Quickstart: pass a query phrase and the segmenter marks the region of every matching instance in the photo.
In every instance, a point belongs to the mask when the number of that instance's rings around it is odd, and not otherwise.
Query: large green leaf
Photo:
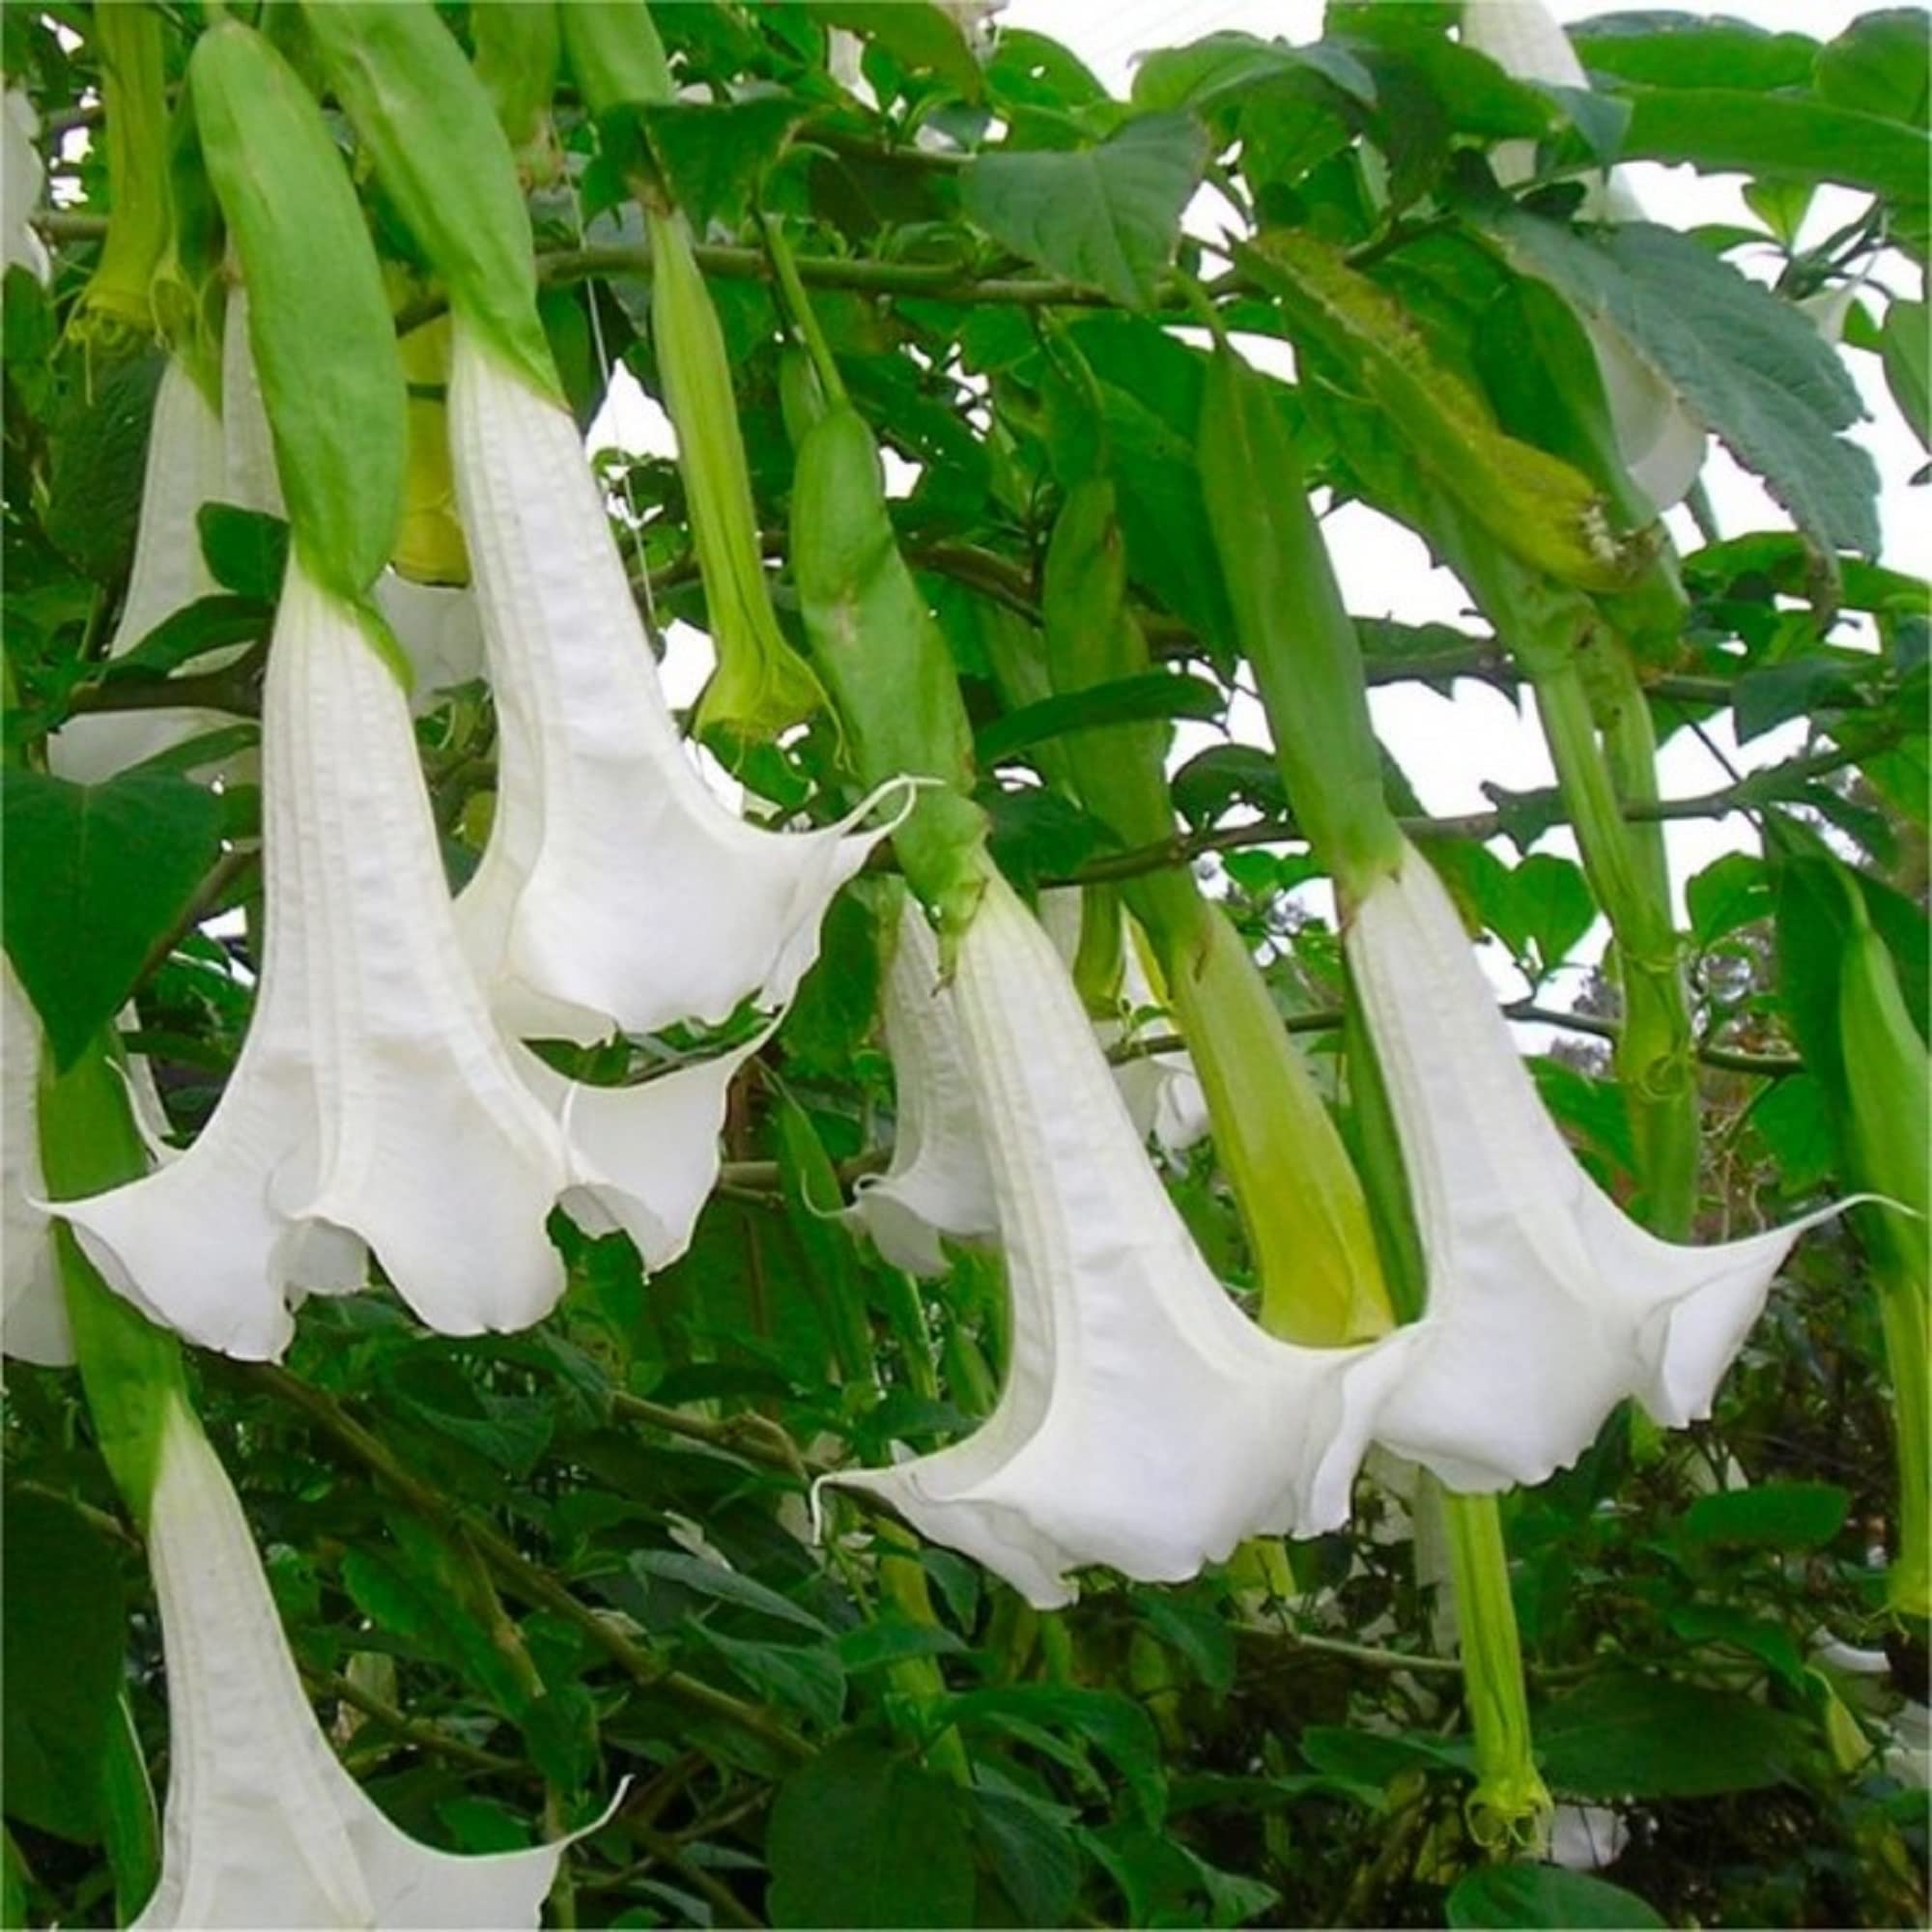
[[[1535,1731],[1546,1776],[1554,1791],[1578,1798],[1688,1798],[1761,1788],[1783,1780],[1802,1757],[1807,1742],[1804,1730],[1795,1719],[1744,1697],[1662,1678],[1608,1672],[1536,1714]]]
[[[938,73],[969,99],[978,99],[983,87],[980,65],[953,11],[929,0],[820,0],[811,12],[825,24],[867,36],[908,71]]]
[[[1699,1497],[1685,1511],[1678,1533],[1687,1547],[1797,1548],[1829,1544],[1845,1522],[1850,1504],[1850,1494],[1837,1485],[1818,1482],[1773,1482]]]
[[[5,1566],[0,1577],[6,1695],[0,1711],[0,1743],[4,1743],[4,1802],[8,1815],[59,1837],[92,1843],[101,1825],[103,1772],[112,1725],[119,1721],[118,1697],[126,1634],[122,1585],[118,1564],[104,1541],[72,1507],[52,1497],[10,1489],[4,1503]]]
[[[1583,20],[1566,31],[1586,71],[1647,86],[1744,90],[1803,87],[1809,83],[1819,43],[1800,32],[1775,32],[1732,19],[1713,19],[1692,14],[1647,12]]]
[[[961,1794],[907,1757],[860,1738],[847,1738],[789,1778],[778,1793],[766,1837],[766,1856],[773,1875],[766,1914],[776,1927],[952,1927],[974,1923],[975,1875],[970,1824]]]
[[[1624,157],[1690,162],[1709,171],[1733,171],[1835,183],[1907,202],[1924,201],[1932,156],[1923,134],[1900,123],[1795,97],[1725,88],[1655,89],[1634,91],[1623,147]]]
[[[1466,1874],[1450,1891],[1444,1910],[1450,1928],[1658,1928],[1667,1923],[1642,1898],[1605,1881],[1550,1864],[1485,1865]]]
[[[1265,85],[1316,76],[1361,105],[1374,105],[1376,83],[1366,67],[1344,46],[1321,43],[1300,47],[1231,30],[1206,36],[1183,46],[1148,53],[1136,69],[1132,90],[1135,102],[1148,110],[1201,109]]]
[[[1137,116],[1097,147],[1071,150],[984,153],[962,175],[962,200],[966,213],[996,241],[1049,270],[1098,289],[1123,306],[1151,306],[1156,298],[1160,274],[1172,262],[1183,211],[1201,177],[1207,143],[1197,124],[1185,114]]]
[[[1520,268],[1552,283],[1584,314],[1612,324],[1820,544],[1872,554],[1878,549],[1877,474],[1867,453],[1837,434],[1861,414],[1859,396],[1835,353],[1804,317],[1685,235],[1648,223],[1629,223],[1592,241],[1513,206],[1491,204],[1482,215]]]
[[[8,770],[0,796],[7,859],[4,880],[5,951],[43,1021],[58,1064],[65,1067],[129,996],[150,950],[180,923],[217,850],[224,810],[218,795],[179,776],[135,770],[97,786],[81,786],[42,774]]]
[[[1900,121],[1924,130],[1932,114],[1932,70],[1928,70],[1928,24],[1925,10],[1915,6],[1874,11],[1858,19],[1817,55],[1814,79],[1817,92],[1836,106],[1861,114]],[[1921,177],[1918,192],[1922,199],[1926,185]]]

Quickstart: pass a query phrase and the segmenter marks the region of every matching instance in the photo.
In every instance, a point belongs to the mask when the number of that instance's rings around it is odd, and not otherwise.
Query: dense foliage
[[[1699,1149],[1666,1208],[1651,1066],[1619,1044],[1641,951],[1562,834],[1577,794],[1492,788],[1491,811],[1432,823],[1391,759],[1387,792],[1557,1043],[1533,1062],[1541,1095],[1596,1179],[1676,1239],[1736,1236],[1867,1186],[1856,1123],[1889,1105],[1830,1019],[1847,947],[1846,876],[1923,1032],[1928,596],[1878,555],[1877,477],[1852,434],[1863,386],[1926,439],[1926,23],[1918,13],[1874,14],[1833,42],[1675,14],[1605,15],[1576,34],[1591,89],[1516,79],[1461,39],[1445,0],[1331,0],[1316,44],[1220,36],[1149,53],[1119,101],[1063,45],[927,5],[682,3],[657,10],[681,98],[597,125],[567,76],[534,102],[522,147],[549,347],[586,431],[619,370],[665,395],[640,178],[683,211],[727,349],[758,524],[784,640],[813,666],[778,738],[712,696],[698,727],[750,804],[830,822],[861,796],[854,739],[826,708],[794,488],[805,320],[893,464],[892,525],[962,680],[997,863],[1023,889],[1106,888],[1191,865],[1230,909],[1353,1150],[1374,1138],[1337,936],[1270,749],[1226,736],[1230,704],[1255,685],[1200,432],[1213,327],[1295,352],[1266,392],[1321,509],[1360,500],[1421,532],[1487,610],[1556,615],[1522,635],[1359,613],[1371,683],[1529,693],[1571,649],[1624,655],[1590,690],[1634,822],[1726,817],[1740,847],[1678,884],[1689,918],[1661,943],[1689,1025],[1674,1047]],[[1514,1861],[1464,1819],[1473,1761],[1435,1486],[1411,1468],[1372,1460],[1348,1528],[1306,1544],[1255,1543],[1180,1586],[1088,1574],[1077,1605],[1051,1612],[813,1477],[967,1435],[995,1394],[1009,1322],[997,1252],[955,1245],[943,1277],[916,1282],[835,1211],[892,1149],[895,1083],[880,1039],[881,945],[895,915],[884,854],[831,904],[818,963],[731,1089],[722,1176],[685,1257],[647,1275],[630,1239],[553,1221],[571,1285],[553,1316],[517,1335],[438,1336],[385,1291],[308,1300],[280,1365],[193,1353],[196,1402],[252,1523],[306,1688],[347,1764],[391,1816],[430,1844],[495,1852],[582,1823],[629,1776],[619,1813],[570,1852],[554,1919],[579,1924],[1917,1923],[1925,1915],[1925,1624],[1886,1591],[1901,1512],[1870,1210],[1812,1232],[1788,1262],[1708,1424],[1667,1435],[1620,1409],[1578,1463],[1501,1506],[1536,1746],[1564,1861]],[[82,790],[45,777],[47,735],[94,714],[202,704],[235,749],[251,745],[286,531],[259,513],[202,512],[210,592],[114,663],[161,350],[97,299],[108,192],[100,0],[6,9],[4,71],[38,115],[51,279],[10,266],[5,290],[6,948],[57,1052],[112,1019],[152,1068],[178,1146],[205,1122],[247,1032],[260,944],[259,788],[167,756]],[[169,1728],[151,1581],[74,1374],[9,1361],[5,1408],[6,1923],[126,1923],[153,1885]],[[1765,483],[1789,524],[1719,531],[1701,498],[1655,537],[1607,421],[1583,321]],[[1078,486],[1109,482],[1147,666],[1053,685],[1049,545]],[[713,628],[721,591],[676,463],[598,454],[650,625]],[[417,734],[452,883],[473,871],[489,830],[497,769],[490,688],[469,671],[418,705]],[[1170,836],[1124,838],[1077,755],[1094,730],[1181,720],[1223,736],[1173,767]],[[1609,164],[1648,158],[1747,177],[1750,223],[1679,233],[1584,204]],[[1262,1273],[1211,1141],[1160,1156],[1201,1251],[1247,1304]],[[1645,800],[1635,744],[1692,731],[1741,746],[1796,724],[1803,742],[1707,796]],[[339,114],[398,316],[414,329],[445,305],[397,206]],[[1107,990],[1122,1066],[1172,1059],[1176,1022]],[[171,96],[214,6],[156,3]],[[1628,951],[1567,1008],[1602,911]],[[294,7],[268,6],[299,72],[322,87]],[[1565,518],[1570,486],[1616,509],[1614,532]],[[437,8],[480,65],[478,6]],[[1806,213],[1823,187],[1854,211],[1834,231]],[[595,1080],[600,1048],[554,1055]]]

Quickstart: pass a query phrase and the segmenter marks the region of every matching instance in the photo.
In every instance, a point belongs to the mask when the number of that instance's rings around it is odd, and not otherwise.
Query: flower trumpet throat
[[[1802,1230],[1839,1211],[1835,1207],[1783,1228],[1708,1249],[1672,1245],[1640,1230],[1588,1179],[1541,1104],[1445,890],[1421,853],[1406,845],[1396,869],[1362,893],[1350,908],[1344,944],[1384,1080],[1410,1185],[1428,1278],[1423,1319],[1398,1333],[1414,1339],[1415,1355],[1376,1421],[1377,1440],[1429,1468],[1452,1489],[1474,1492],[1539,1483],[1583,1452],[1618,1401],[1634,1395],[1659,1423],[1675,1428],[1708,1415],[1719,1383],[1761,1310],[1772,1279]]]
[[[534,1927],[569,1839],[515,1852],[469,1858],[425,1847],[393,1825],[338,1762],[309,1706],[240,1501],[197,1421],[178,1397],[169,1397],[145,1527],[159,1606],[168,1688],[169,1771],[159,1885],[134,1924],[136,1928],[373,1927]]]
[[[404,1297],[430,1324],[454,1333],[521,1328],[540,1318],[563,1291],[563,1269],[544,1224],[558,1200],[596,1229],[625,1226],[654,1265],[680,1251],[713,1177],[726,1082],[749,1047],[639,1088],[576,1089],[497,1030],[458,941],[405,696],[364,631],[374,620],[311,582],[297,560],[288,573],[272,643],[264,710],[264,867],[268,939],[249,1034],[214,1115],[187,1153],[147,1179],[59,1207],[104,1277],[140,1308],[204,1345],[251,1358],[278,1354],[291,1335],[290,1298],[360,1287],[372,1249]]]
[[[963,1050],[986,1146],[1012,1298],[1010,1358],[997,1408],[979,1431],[956,1445],[888,1468],[840,1474],[833,1481],[882,1496],[926,1535],[977,1558],[1043,1608],[1071,1601],[1070,1571],[1099,1563],[1145,1581],[1184,1579],[1259,1532],[1316,1533],[1342,1521],[1378,1401],[1400,1371],[1406,1345],[1396,1336],[1373,1350],[1310,1350],[1271,1340],[1248,1320],[1208,1269],[1143,1149],[1066,972],[1047,936],[1003,880],[993,877],[960,946],[953,989]]]

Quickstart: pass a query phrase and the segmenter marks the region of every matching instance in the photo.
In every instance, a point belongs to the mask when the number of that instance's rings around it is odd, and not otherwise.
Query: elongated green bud
[[[1932,1199],[1932,1148],[1927,1148],[1932,1103],[1925,1045],[1911,1018],[1889,950],[1870,921],[1861,891],[1847,880],[1853,918],[1839,981],[1839,1031],[1849,1100],[1850,1133],[1860,1181],[1900,1205],[1865,1210],[1880,1227],[1875,1267],[1888,1362],[1893,1386],[1895,1448],[1899,1480],[1895,1555],[1888,1579],[1888,1599],[1895,1611],[1914,1620],[1932,1618],[1932,1335],[1928,1319]]]
[[[1393,1323],[1361,1183],[1255,960],[1229,921],[1183,869],[1164,869],[1122,881],[1121,894],[1148,934],[1206,1094],[1215,1146],[1232,1183],[1262,1282],[1262,1322],[1271,1332],[1301,1343],[1333,1345],[1384,1333]],[[1065,695],[1149,671],[1151,656],[1127,602],[1125,562],[1110,482],[1090,478],[1071,490],[1056,526],[1044,572],[1043,613],[1052,684]],[[1166,731],[1160,724],[1122,724],[1071,731],[1060,742],[1081,801],[1128,846],[1153,843],[1173,836],[1175,816],[1164,769]]]
[[[971,799],[974,778],[972,736],[947,643],[897,547],[886,501],[877,446],[866,422],[847,405],[832,407],[808,433],[799,450],[793,490],[792,559],[801,611],[813,656],[837,698],[862,779],[869,786],[905,773],[936,780],[894,836],[902,870],[950,939],[964,933],[983,889],[986,815]]]
[[[307,0],[305,15],[329,80],[391,201],[444,284],[452,309],[540,394],[559,402],[563,397],[537,310],[532,238],[513,156],[484,87],[427,0]]]
[[[826,696],[810,668],[786,642],[771,604],[747,461],[723,334],[695,255],[689,227],[650,170],[635,129],[618,128],[627,110],[665,104],[675,97],[660,40],[644,0],[561,0],[565,54],[581,92],[610,137],[631,148],[632,185],[643,209],[652,260],[652,334],[668,413],[673,423],[718,666],[698,703],[697,731],[746,743],[769,738],[821,707]]]
[[[406,439],[406,388],[380,269],[348,173],[316,103],[287,63],[254,31],[231,19],[209,29],[198,42],[189,71],[206,160],[248,285],[250,335],[297,551],[311,578],[352,601],[370,585],[392,553],[401,513]]]
[[[173,1334],[155,1325],[103,1282],[65,1223],[53,1230],[66,1306],[83,1383],[108,1468],[136,1520],[145,1525],[170,1397],[188,1403],[181,1348]],[[63,1073],[56,1073],[50,1054],[43,1052],[38,1097],[38,1119],[43,1171],[48,1196],[55,1201],[92,1194],[139,1179],[148,1169],[147,1155],[131,1113],[117,1042],[108,1029]]]
[[[746,455],[731,384],[729,356],[682,216],[645,211],[652,250],[652,329],[668,412],[677,432],[680,463],[718,665],[697,707],[697,728],[753,742],[771,737],[823,706],[825,695],[814,674],[783,638],[771,602]]]
[[[475,70],[512,149],[523,178],[535,185],[549,185],[561,172],[561,157],[551,125],[551,107],[561,52],[561,29],[555,0],[496,0],[472,10],[470,17],[475,48]]]
[[[74,309],[73,333],[111,358],[146,348],[156,329],[150,285],[168,243],[169,111],[166,99],[161,17],[145,4],[97,6],[91,19],[99,56],[110,211],[107,233],[98,264]]]
[[[1200,466],[1208,519],[1243,650],[1254,667],[1296,820],[1347,894],[1358,895],[1400,862],[1401,832],[1384,800],[1379,753],[1368,710],[1360,649],[1308,499],[1289,429],[1268,384],[1224,347],[1211,359],[1206,383],[1200,430]]]

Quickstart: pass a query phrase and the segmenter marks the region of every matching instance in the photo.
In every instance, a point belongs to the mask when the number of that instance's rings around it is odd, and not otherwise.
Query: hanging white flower
[[[714,1176],[726,1083],[749,1047],[639,1088],[576,1089],[497,1033],[459,945],[403,693],[350,609],[309,581],[298,558],[288,570],[270,663],[264,721],[264,855],[268,941],[253,1020],[222,1101],[191,1150],[156,1175],[59,1208],[108,1282],[149,1312],[201,1344],[250,1358],[277,1355],[291,1335],[290,1298],[360,1287],[372,1249],[404,1298],[432,1325],[453,1334],[524,1327],[543,1317],[563,1289],[563,1270],[544,1222],[558,1201],[596,1229],[624,1226],[655,1266],[680,1251]]]
[[[218,587],[205,565],[197,519],[201,506],[225,495],[222,421],[180,358],[171,356],[159,381],[149,436],[133,559],[124,608],[106,655],[111,659],[130,651],[163,621]],[[81,783],[94,783],[195,738],[235,725],[234,715],[203,707],[182,706],[79,714],[69,720],[48,742],[48,764],[54,775]],[[214,669],[246,647],[239,645],[226,654],[210,654],[192,664],[195,671]]]
[[[1413,1344],[1403,1378],[1384,1395],[1375,1439],[1466,1493],[1539,1483],[1582,1454],[1619,1400],[1634,1396],[1660,1424],[1677,1428],[1708,1414],[1717,1387],[1761,1310],[1772,1279],[1802,1230],[1838,1210],[1710,1249],[1674,1246],[1640,1230],[1587,1178],[1542,1105],[1447,894],[1426,860],[1406,844],[1400,869],[1377,884],[1353,908],[1344,940],[1400,1136],[1429,1276],[1424,1319],[1397,1334]]]
[[[991,1240],[999,1234],[992,1180],[977,1117],[951,990],[941,983],[937,941],[914,898],[904,896],[884,989],[883,1011],[886,1043],[894,1067],[896,1100],[894,1150],[887,1173],[860,1180],[847,1218],[867,1231],[888,1263],[919,1275],[943,1275],[950,1266],[939,1236],[964,1241]]]
[[[9,961],[0,956],[0,1346],[8,1355],[47,1366],[69,1365],[74,1358],[46,1210],[40,1204],[45,1191],[39,1151],[37,1094],[42,1037],[40,1022]]]
[[[1321,1531],[1341,1522],[1378,1403],[1401,1370],[1409,1342],[1402,1333],[1369,1349],[1317,1350],[1272,1341],[1249,1321],[1208,1269],[1146,1154],[1053,943],[1004,882],[995,879],[962,943],[952,990],[978,1116],[983,1124],[1012,1301],[1010,1362],[994,1414],[963,1443],[892,1466],[829,1479],[885,1498],[927,1537],[969,1554],[1044,1608],[1071,1601],[1070,1571],[1104,1564],[1139,1580],[1182,1580],[1256,1533]]]
[[[426,1847],[391,1823],[337,1760],[309,1706],[244,1516],[224,1470],[193,1417],[173,1401],[163,1431],[147,1528],[164,1643],[170,1726],[160,1883],[133,1925],[141,1932],[311,1928],[533,1928],[569,1839],[514,1852],[466,1858]]]
[[[43,283],[48,280],[52,268],[46,247],[32,225],[32,216],[39,204],[44,183],[44,167],[38,149],[39,118],[25,91],[10,86],[0,106],[0,193],[4,193],[4,266],[9,269],[18,265]]]
[[[1604,383],[1620,451],[1632,478],[1660,512],[1681,500],[1696,480],[1707,452],[1707,433],[1669,383],[1607,319],[1584,318]],[[1542,0],[1464,0],[1461,31],[1464,43],[1487,55],[1515,79],[1587,91],[1590,81],[1565,32]],[[1615,168],[1604,176],[1589,179],[1580,212],[1586,219],[1612,222],[1644,220],[1644,208]],[[1492,157],[1496,177],[1506,186],[1530,179],[1536,165],[1532,142],[1499,142]]]
[[[1165,1154],[1179,1155],[1206,1137],[1210,1127],[1205,1094],[1190,1052],[1144,1054],[1114,1062],[1114,1076],[1129,1114],[1144,1140],[1151,1137]],[[1093,1022],[1096,1038],[1110,1057],[1118,1046],[1137,1039],[1142,1030],[1140,1016],[1162,1004],[1153,990],[1140,952],[1138,927],[1123,909],[1119,1017],[1095,1017]],[[1038,918],[1069,969],[1078,954],[1084,894],[1078,886],[1043,890],[1038,896]]]
[[[668,713],[608,518],[570,415],[506,368],[458,317],[449,416],[458,491],[475,576],[498,722],[500,781],[489,847],[457,910],[465,944],[504,1024],[525,1036],[596,1041],[612,1028],[641,1034],[688,1018],[722,1021],[748,996],[766,1008],[783,1007],[817,954],[823,910],[890,827],[853,833],[878,795],[836,827],[781,835],[739,821],[704,785]]]

